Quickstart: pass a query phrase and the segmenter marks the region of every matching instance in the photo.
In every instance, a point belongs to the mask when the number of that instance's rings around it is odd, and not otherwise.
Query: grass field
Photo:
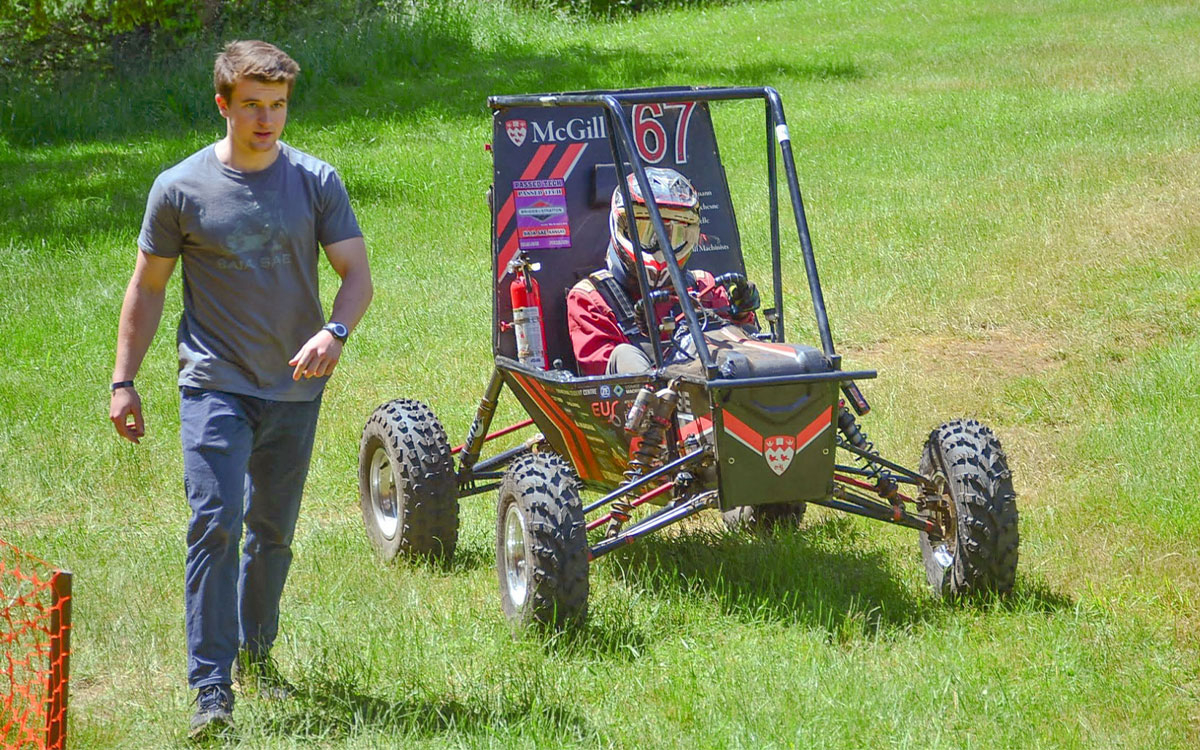
[[[1181,0],[880,0],[784,0],[650,14],[610,25],[459,0],[419,29],[399,19],[338,33],[328,28],[288,47],[305,69],[285,139],[335,164],[344,176],[370,248],[377,297],[328,389],[284,606],[279,661],[301,692],[287,703],[239,702],[237,745],[249,747],[638,747],[1183,748],[1200,746],[1200,78],[1200,8]],[[500,616],[493,564],[494,498],[465,501],[458,557],[450,571],[378,564],[369,552],[357,506],[356,451],[361,427],[375,405],[404,394],[426,400],[460,443],[490,371],[487,94],[667,84],[772,84],[783,93],[835,339],[849,367],[880,370],[866,390],[876,409],[864,424],[884,453],[914,463],[931,426],[967,414],[991,423],[1007,448],[1019,496],[1022,542],[1017,591],[1005,601],[947,606],[927,593],[915,534],[811,509],[801,530],[766,539],[720,531],[717,518],[604,558],[594,566],[588,626],[559,636],[513,635]],[[180,305],[177,274],[160,331],[137,381],[147,406],[147,437],[139,447],[120,442],[106,418],[116,323],[146,194],[156,172],[221,135],[202,56],[144,79],[0,97],[0,537],[76,572],[70,738],[73,748],[182,747],[191,700],[185,686],[182,599],[184,521],[173,336]],[[731,184],[759,177],[762,111],[733,105],[716,115]],[[769,272],[763,196],[734,187],[751,274],[762,280]],[[813,339],[802,264],[793,240],[785,266],[792,336]],[[498,419],[518,417],[510,399]]]

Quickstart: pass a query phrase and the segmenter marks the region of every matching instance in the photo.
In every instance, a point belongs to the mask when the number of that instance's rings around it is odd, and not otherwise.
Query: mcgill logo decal
[[[505,131],[511,142],[518,148],[524,144],[527,133],[527,121],[523,119],[514,119],[505,122]]]
[[[602,114],[588,118],[573,118],[561,123],[551,120],[544,122],[529,122],[522,119],[505,121],[505,131],[512,143],[521,148],[529,135],[533,144],[589,141],[608,137],[606,124]]]
[[[777,435],[765,439],[763,455],[771,470],[777,475],[782,475],[788,468],[795,454],[796,437],[788,435]]]

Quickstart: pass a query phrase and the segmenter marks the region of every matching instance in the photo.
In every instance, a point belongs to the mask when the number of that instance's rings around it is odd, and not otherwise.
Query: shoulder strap
[[[592,273],[587,277],[592,283],[613,312],[623,334],[632,341],[641,335],[632,301],[623,287],[617,282],[612,273],[606,270],[602,270]]]

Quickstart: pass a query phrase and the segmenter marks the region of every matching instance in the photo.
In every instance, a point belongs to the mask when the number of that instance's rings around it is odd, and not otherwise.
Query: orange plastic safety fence
[[[70,621],[70,574],[55,570],[52,566],[0,539],[0,742],[5,750],[24,750],[28,748],[64,748]]]

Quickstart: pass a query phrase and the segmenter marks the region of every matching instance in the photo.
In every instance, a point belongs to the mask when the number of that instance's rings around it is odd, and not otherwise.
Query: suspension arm
[[[648,473],[635,481],[621,487],[584,508],[585,514],[604,506],[623,496],[648,484],[659,478],[685,466],[698,459],[706,452],[707,448],[700,448],[655,470]]]
[[[839,441],[838,447],[846,450],[867,460],[878,464],[902,474],[924,489],[933,491],[935,487],[931,480],[905,467],[882,458],[878,454],[862,450],[846,441]]]
[[[613,537],[607,538],[589,549],[589,559],[593,560],[621,546],[631,543],[636,539],[671,524],[691,516],[707,508],[716,498],[715,492],[706,492],[678,505],[670,506],[647,517],[641,521]]]

